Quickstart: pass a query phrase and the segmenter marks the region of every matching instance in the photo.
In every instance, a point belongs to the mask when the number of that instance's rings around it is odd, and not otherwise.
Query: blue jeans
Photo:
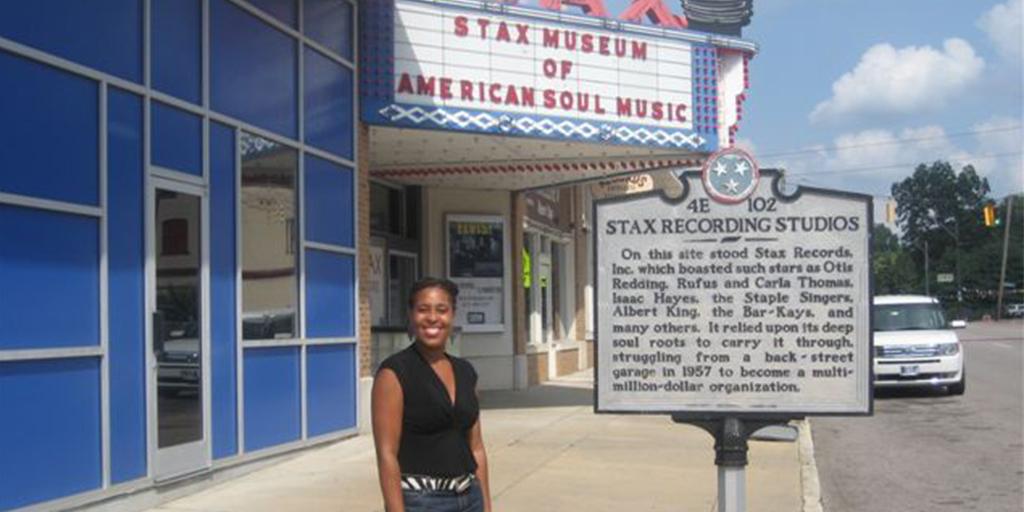
[[[404,490],[402,492],[406,512],[483,512],[483,496],[478,482],[474,480],[471,486],[466,492],[459,494],[450,491]]]

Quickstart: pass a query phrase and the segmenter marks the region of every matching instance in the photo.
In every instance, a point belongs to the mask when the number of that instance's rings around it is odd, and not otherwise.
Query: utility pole
[[[930,289],[929,266],[928,243],[927,238],[924,241],[924,263],[925,285],[925,295],[930,297]]]
[[[956,244],[955,253],[956,276],[957,294],[957,314],[958,318],[963,318],[963,297],[962,278],[961,265],[960,242],[959,211],[955,217],[954,215],[956,233],[955,231],[954,240]],[[948,229],[943,226],[948,231]]]
[[[949,229],[945,224],[949,219],[942,220],[936,219],[934,210],[928,209],[929,216],[933,221],[934,225],[943,229],[954,239],[955,247],[955,261],[957,309],[957,315],[959,318],[962,313],[962,304],[963,300],[962,289],[961,266],[960,247],[960,235],[959,212],[951,218],[954,222],[955,231]]]
[[[1008,253],[1008,244],[1012,215],[1013,195],[1006,197],[1007,204],[1006,211],[1006,219],[1004,231],[1004,241],[999,286],[997,294],[997,302],[996,319],[1000,321],[1003,309],[1002,306],[1003,301],[1005,281]]]

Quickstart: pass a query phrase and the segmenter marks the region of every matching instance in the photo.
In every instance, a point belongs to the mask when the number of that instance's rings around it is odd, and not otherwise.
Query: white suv
[[[1013,318],[1020,317],[1024,317],[1024,303],[1009,304],[1006,309],[1007,316]]]
[[[928,296],[894,295],[890,296],[876,296],[873,302],[874,340],[874,386],[879,387],[900,387],[915,386],[934,387],[945,386],[950,394],[961,395],[965,392],[965,377],[963,351],[957,336],[950,328],[964,328],[967,322],[957,321],[948,324],[938,301]]]

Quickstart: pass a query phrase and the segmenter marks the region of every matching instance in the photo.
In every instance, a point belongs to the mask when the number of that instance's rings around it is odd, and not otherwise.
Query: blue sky
[[[876,206],[889,194],[891,183],[909,175],[917,163],[949,159],[957,168],[969,162],[991,182],[993,198],[1024,191],[1021,151],[1022,130],[1021,0],[754,0],[755,15],[742,36],[761,45],[751,65],[751,84],[737,143],[752,151],[763,167],[785,167],[793,182],[868,193],[878,196]],[[605,0],[610,12],[615,16],[629,4],[629,0]],[[672,11],[681,12],[679,0],[665,0]]]
[[[939,159],[952,161],[958,167],[969,162],[991,182],[994,197],[1024,191],[1021,162],[1022,73],[1021,62],[1021,1],[876,0],[754,0],[755,16],[743,36],[760,44],[760,54],[752,61],[750,97],[739,136],[742,143],[752,147],[764,166],[778,165],[788,168],[795,181],[888,196],[891,184],[911,173],[915,164]]]

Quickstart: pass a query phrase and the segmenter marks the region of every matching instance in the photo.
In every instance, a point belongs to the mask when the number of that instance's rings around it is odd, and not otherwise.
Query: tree
[[[986,178],[979,177],[972,165],[966,165],[958,175],[948,162],[937,161],[930,165],[919,164],[912,176],[892,185],[892,194],[897,203],[897,222],[903,233],[903,242],[907,245],[923,248],[924,242],[928,241],[929,257],[937,260],[946,252],[956,248],[958,238],[961,247],[970,247],[991,238],[991,233],[983,224],[982,208],[989,198],[990,187]],[[919,264],[923,262],[923,253],[914,257]]]
[[[983,314],[993,314],[998,289],[1004,232],[1003,227],[991,228],[984,225],[983,207],[995,202],[997,217],[1005,223],[1006,208],[1010,200],[1014,202],[1013,218],[1009,235],[1006,277],[1009,293],[1005,302],[1024,300],[1021,291],[1024,287],[1024,210],[1024,195],[1009,196],[1006,201],[995,201],[989,197],[990,187],[986,179],[979,176],[971,164],[963,167],[958,174],[948,162],[936,162],[930,165],[920,164],[910,177],[892,185],[892,194],[897,203],[897,221],[902,233],[901,241],[905,249],[909,249],[917,268],[923,267],[923,250],[927,243],[931,292],[949,302],[962,296],[964,302],[956,307],[957,312],[975,318]],[[876,264],[876,282],[883,282],[879,275],[892,274],[899,265],[894,261],[887,260]],[[953,284],[935,283],[935,276],[940,273],[955,273],[960,270]]]
[[[899,237],[883,224],[879,223],[873,226],[872,231],[872,248],[876,255],[882,252],[901,250]]]
[[[876,294],[904,294],[922,290],[922,281],[910,256],[901,246],[898,237],[883,224],[876,224],[872,229],[873,247],[873,258],[872,265],[874,276],[874,290]]]
[[[984,246],[994,239],[993,230],[984,227],[982,210],[985,204],[991,201],[988,196],[990,189],[987,179],[980,177],[971,165],[964,166],[957,174],[948,162],[937,161],[929,165],[919,164],[912,176],[892,185],[892,194],[897,203],[897,221],[903,233],[902,240],[905,246],[916,248],[912,258],[918,266],[923,266],[924,258],[923,250],[927,246],[930,263],[930,274],[957,272],[957,258],[960,258],[960,274],[957,279],[963,289],[988,287],[988,279],[981,275],[985,266],[969,261],[972,251]],[[955,295],[956,285],[941,289]]]

